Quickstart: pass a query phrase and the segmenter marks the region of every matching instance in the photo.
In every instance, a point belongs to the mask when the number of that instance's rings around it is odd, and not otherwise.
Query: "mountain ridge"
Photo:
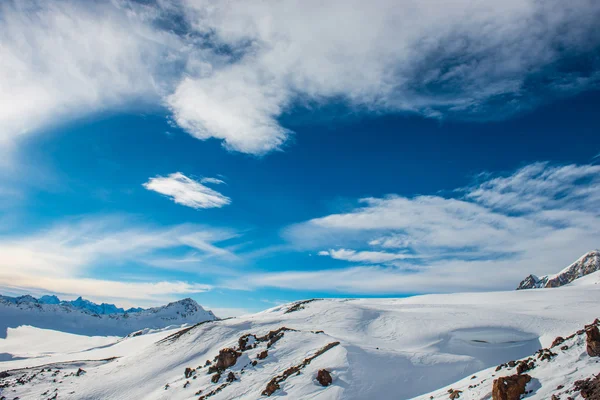
[[[212,312],[206,310],[191,298],[182,299],[163,306],[150,308],[138,311],[134,309],[127,310],[122,313],[95,313],[97,307],[105,311],[109,309],[80,298],[72,302],[56,302],[55,298],[45,298],[42,302],[30,295],[16,297],[0,296],[0,338],[6,337],[7,329],[25,325],[71,333],[93,336],[125,336],[135,331],[144,330],[161,329],[171,326],[191,325],[201,322],[219,319]],[[47,300],[51,303],[43,302]]]
[[[70,301],[66,300],[61,300],[55,295],[44,295],[39,298],[36,298],[30,295],[26,295],[14,297],[0,295],[0,299],[17,304],[26,302],[42,304],[63,305],[69,305],[77,309],[86,310],[101,315],[120,314],[143,311],[146,309],[139,307],[134,307],[127,309],[120,308],[113,304],[105,303],[97,304],[80,296],[75,300]]]
[[[534,289],[543,288],[553,288],[563,286],[572,282],[580,278],[598,271],[600,271],[600,250],[594,250],[585,254],[573,263],[556,274],[538,277],[535,275],[531,274],[521,281],[516,290]]]

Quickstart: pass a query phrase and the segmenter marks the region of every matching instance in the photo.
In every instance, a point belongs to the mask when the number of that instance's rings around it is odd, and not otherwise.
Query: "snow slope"
[[[449,393],[460,391],[459,399],[472,400],[491,399],[494,380],[503,377],[512,376],[518,373],[518,365],[520,361],[533,362],[534,368],[521,372],[530,376],[531,380],[524,389],[529,392],[524,398],[534,400],[544,400],[551,399],[553,395],[557,398],[583,399],[582,395],[574,388],[576,382],[597,376],[600,369],[598,357],[590,357],[586,351],[586,337],[582,326],[580,331],[572,333],[571,337],[542,353],[533,354],[529,357],[518,360],[510,365],[501,365],[478,372],[474,375],[432,392],[418,397],[419,400],[434,399],[449,399]],[[544,358],[544,354],[549,355],[548,359]]]
[[[7,397],[34,398],[55,393],[62,399],[188,399],[208,395],[210,399],[258,399],[273,378],[280,386],[271,396],[295,399],[407,399],[430,392],[504,362],[533,354],[537,349],[549,345],[556,336],[565,336],[593,320],[599,314],[600,288],[596,285],[568,285],[560,288],[520,291],[419,296],[401,299],[351,299],[319,300],[282,306],[249,316],[205,322],[161,340],[148,341],[149,335],[129,338],[111,346],[68,354],[53,354],[42,360],[26,359],[1,362],[0,367],[11,374],[4,382],[21,377],[23,384],[9,386],[3,389]],[[224,370],[217,383],[211,382],[214,372],[208,373],[207,359],[213,361],[222,349],[230,347],[238,349],[240,336],[253,333],[258,338],[283,327],[288,328],[277,342],[270,347],[266,358],[258,360],[257,355],[268,348],[267,339],[255,340],[256,346],[241,352],[234,365]],[[326,369],[332,373],[333,385],[323,388],[315,379],[318,369]],[[187,367],[195,370],[186,378],[183,373]],[[227,382],[230,371],[236,380]],[[79,367],[87,372],[76,376]]]
[[[180,326],[184,324],[193,324],[204,321],[217,319],[213,313],[205,310],[192,299],[186,299],[171,303],[165,306],[152,308],[138,312],[119,314],[95,314],[86,309],[75,308],[69,304],[44,304],[29,296],[23,296],[16,302],[8,301],[4,298],[0,298],[0,340],[6,337],[8,328],[14,328],[25,325],[82,335],[95,336],[124,336],[144,328],[159,329],[171,326]]]

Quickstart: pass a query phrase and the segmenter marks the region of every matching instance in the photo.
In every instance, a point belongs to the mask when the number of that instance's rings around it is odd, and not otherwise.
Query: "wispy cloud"
[[[193,179],[187,177],[180,172],[176,172],[165,177],[159,176],[149,179],[149,181],[143,184],[146,189],[160,193],[172,199],[175,203],[196,209],[204,208],[220,208],[231,203],[231,199]]]
[[[306,102],[321,104],[331,99],[342,100],[359,111],[407,112],[435,118],[499,118],[530,108],[546,99],[598,87],[599,71],[586,69],[579,72],[572,67],[596,58],[600,39],[596,27],[600,12],[600,4],[595,0],[502,1],[473,2],[460,0],[443,7],[438,2],[410,0],[332,1],[325,7],[314,2],[253,0],[216,2],[202,0],[184,1],[137,2],[128,0],[91,2],[74,1],[8,0],[0,4],[0,59],[0,152],[13,148],[20,137],[58,123],[93,113],[130,106],[167,107],[172,113],[172,120],[196,138],[222,140],[227,149],[260,155],[283,147],[291,132],[280,124],[280,115],[294,105]],[[319,43],[314,42],[314,32],[319,32]],[[332,19],[344,22],[332,25]]]
[[[328,256],[334,259],[363,263],[382,263],[415,258],[412,255],[403,253],[392,253],[380,251],[358,251],[347,249],[330,249],[325,251],[320,251],[317,255],[324,256]]]
[[[201,256],[227,260],[235,256],[225,249],[220,248],[215,244],[235,237],[237,233],[224,229],[218,229],[188,224],[160,228],[136,223],[125,216],[109,216],[72,220],[42,231],[18,235],[6,233],[0,236],[0,288],[20,288],[72,294],[137,299],[148,299],[160,295],[164,298],[208,290],[211,286],[207,284],[176,280],[170,281],[162,278],[144,281],[115,281],[103,278],[97,272],[98,267],[109,265],[116,269],[129,263],[146,264],[161,267],[160,263],[152,264],[152,260],[164,260],[166,251],[181,249],[197,252]],[[178,268],[177,263],[170,263],[168,269],[189,271],[188,265]]]
[[[369,198],[360,200],[361,206],[347,213],[329,215],[289,227],[283,235],[299,249],[316,249],[333,246],[344,246],[339,251],[321,250],[321,254],[356,263],[381,264],[377,266],[358,266],[317,271],[288,271],[263,275],[247,280],[258,285],[287,287],[322,289],[328,288],[353,293],[388,293],[511,288],[529,273],[542,274],[558,271],[586,252],[600,246],[600,166],[588,165],[553,166],[546,163],[537,163],[522,168],[508,176],[491,177],[477,185],[455,191],[456,197],[433,196]]]
[[[225,181],[221,180],[221,179],[209,177],[206,177],[201,179],[200,183],[205,184],[225,184]]]

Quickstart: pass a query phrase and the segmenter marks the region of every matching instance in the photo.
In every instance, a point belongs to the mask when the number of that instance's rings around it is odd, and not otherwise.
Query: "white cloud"
[[[560,92],[576,91],[597,84],[599,74],[581,76],[560,73],[554,64],[564,57],[583,54],[594,49],[600,39],[594,32],[600,6],[592,0],[580,0],[568,5],[558,0],[540,2],[533,0],[490,1],[478,2],[475,7],[470,0],[458,0],[444,6],[435,1],[405,0],[401,1],[381,0],[367,3],[359,0],[332,0],[325,7],[321,2],[292,0],[273,2],[256,0],[213,3],[208,0],[188,0],[186,16],[195,30],[210,36],[218,43],[231,51],[231,62],[182,81],[167,101],[178,123],[193,135],[200,138],[214,137],[223,139],[228,148],[258,154],[281,147],[289,133],[277,121],[282,112],[295,103],[307,101],[320,103],[332,98],[340,99],[359,109],[389,112],[414,112],[433,117],[456,114],[480,114],[490,110],[488,102],[504,98],[492,118],[525,109],[543,99],[535,93],[536,79],[543,81],[543,90],[560,86]]]
[[[49,2],[33,0],[27,1],[9,1],[0,3],[0,58],[2,62],[0,68],[0,148],[5,149],[15,146],[15,141],[24,135],[67,120],[130,105],[135,100],[144,104],[157,104],[168,78],[161,70],[161,64],[179,49],[174,35],[154,29],[136,13],[128,13],[109,2],[83,2],[63,0]],[[161,74],[164,79],[155,81],[156,74]]]
[[[201,179],[200,183],[205,184],[205,183],[210,184],[225,184],[225,181],[221,180],[221,179],[209,177],[206,177]]]
[[[102,267],[112,266],[118,275],[119,268],[128,263],[145,264],[161,267],[160,263],[152,264],[151,260],[163,260],[165,251],[184,249],[195,251],[204,256],[203,261],[214,256],[223,261],[235,256],[228,251],[215,245],[220,242],[237,236],[234,232],[188,224],[159,228],[137,224],[125,216],[113,216],[82,219],[64,223],[43,231],[18,235],[6,233],[0,236],[0,288],[41,290],[69,294],[82,294],[96,297],[150,300],[158,295],[164,298],[208,290],[211,286],[206,284],[152,279],[131,281],[102,279]],[[168,269],[178,269],[178,264],[169,264]],[[181,270],[188,270],[186,265]],[[123,269],[123,276],[128,275]]]
[[[143,184],[146,189],[160,193],[169,197],[176,203],[196,209],[205,208],[219,208],[231,203],[231,199],[212,189],[192,179],[187,177],[180,172],[176,172],[166,177],[159,176],[149,179],[149,181]]]
[[[347,213],[329,215],[289,227],[283,234],[299,249],[310,249],[334,246],[344,246],[337,252],[321,250],[320,254],[354,262],[386,264],[386,266],[364,266],[316,271],[290,271],[260,275],[248,280],[257,285],[288,287],[293,284],[296,288],[322,290],[328,288],[353,293],[389,293],[513,288],[529,273],[540,274],[557,272],[584,253],[600,246],[600,166],[583,165],[552,166],[543,162],[524,167],[509,176],[490,178],[474,186],[454,191],[455,197],[430,196],[370,198],[361,200],[362,206]],[[394,254],[381,249],[394,249],[396,255],[407,253],[415,257],[392,261]]]
[[[268,1],[256,0],[217,2],[206,0],[163,1],[147,4],[125,0],[83,2],[72,0],[7,0],[0,5],[0,127],[0,152],[10,151],[21,136],[97,112],[123,110],[129,107],[166,107],[172,111],[174,121],[198,139],[218,138],[231,150],[260,155],[282,147],[291,133],[279,123],[281,114],[297,104],[322,104],[331,99],[340,100],[359,110],[382,112],[409,112],[437,118],[465,114],[497,119],[531,107],[545,98],[597,87],[598,71],[579,72],[561,66],[561,61],[592,58],[600,42],[596,27],[600,12],[600,3],[594,0],[550,1],[525,0],[483,1],[458,0],[444,6],[433,0],[378,0],[369,3],[357,0],[332,0],[327,3],[293,0]]]
[[[328,256],[334,259],[354,262],[367,263],[385,263],[400,260],[411,259],[415,257],[411,255],[403,253],[393,253],[378,251],[358,251],[347,249],[330,249],[326,251],[320,251],[317,255],[324,256]]]

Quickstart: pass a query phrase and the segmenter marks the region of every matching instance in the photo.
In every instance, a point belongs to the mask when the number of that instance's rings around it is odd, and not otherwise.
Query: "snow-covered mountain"
[[[600,270],[600,251],[595,250],[585,254],[576,261],[558,273],[553,275],[547,275],[540,277],[534,275],[530,275],[522,281],[517,288],[517,290],[539,288],[550,288],[562,286],[570,283],[582,277]]]
[[[12,297],[0,296],[0,338],[6,337],[7,329],[25,325],[83,335],[124,336],[136,331],[144,329],[160,329],[169,326],[180,326],[184,324],[194,324],[205,321],[217,319],[211,311],[205,310],[193,300],[188,298],[159,307],[139,311],[109,312],[111,308],[104,304],[99,306],[81,298],[71,302],[59,301],[55,298],[44,297],[38,300],[31,296]],[[105,312],[101,313],[94,312],[98,307]]]
[[[120,314],[143,311],[143,308],[131,308],[126,310],[118,307],[113,304],[101,303],[103,304],[97,304],[88,300],[79,297],[75,300],[71,301],[61,301],[56,295],[45,295],[37,299],[29,295],[14,297],[4,296],[0,295],[0,301],[10,302],[15,304],[27,302],[28,303],[32,303],[60,305],[71,306],[76,309],[84,310],[84,311],[99,315]]]
[[[256,399],[270,397],[296,399],[409,399],[429,393],[437,398],[449,398],[453,394],[437,390],[452,385],[464,378],[465,386],[482,384],[476,378],[466,383],[473,375],[488,379],[515,374],[513,366],[495,372],[496,366],[534,354],[538,349],[551,346],[557,336],[567,337],[595,319],[599,315],[600,285],[565,285],[556,289],[418,296],[400,299],[336,299],[303,301],[276,307],[254,315],[204,322],[181,330],[163,331],[107,342],[101,338],[72,337],[61,341],[61,333],[22,328],[10,329],[4,343],[0,339],[0,352],[10,356],[0,366],[6,373],[0,384],[7,398],[47,398],[56,395],[61,399]],[[545,377],[531,373],[533,398],[548,399],[546,385],[569,385],[597,366],[595,359],[579,361],[582,356],[581,334],[566,340],[567,349],[551,360],[536,361],[540,366],[553,365]],[[42,338],[49,336],[59,352],[49,354]],[[466,388],[457,398],[491,398],[487,397],[468,397]],[[573,391],[573,399],[581,398]]]

